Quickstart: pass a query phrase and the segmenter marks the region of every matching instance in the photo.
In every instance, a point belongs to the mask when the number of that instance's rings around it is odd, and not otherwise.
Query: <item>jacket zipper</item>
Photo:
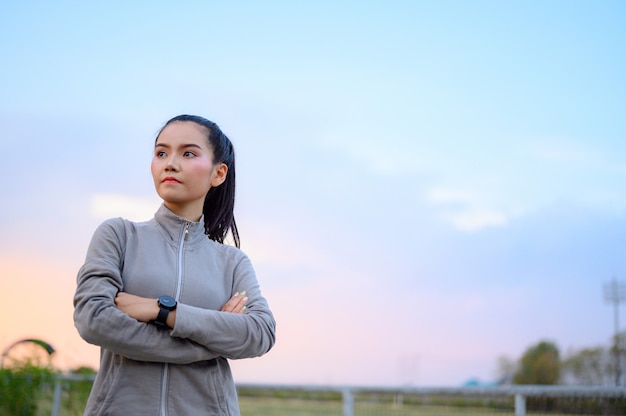
[[[178,262],[178,270],[177,285],[175,294],[174,298],[178,301],[179,300],[180,292],[182,285],[183,263],[183,254],[184,244],[188,239],[190,222],[186,220],[179,247]]]
[[[184,245],[188,238],[190,221],[186,221],[184,225],[183,233],[182,233],[179,246],[178,259],[178,271],[176,291],[173,297],[178,301],[182,284],[183,266],[183,257]],[[167,416],[166,399],[167,388],[169,380],[169,363],[164,363],[162,378],[161,393],[161,416]]]

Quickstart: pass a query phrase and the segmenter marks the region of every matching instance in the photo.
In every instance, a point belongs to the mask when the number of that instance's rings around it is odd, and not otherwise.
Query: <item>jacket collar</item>
[[[183,237],[186,226],[188,229],[188,235],[185,243],[194,243],[208,239],[204,232],[204,217],[202,216],[198,222],[188,220],[178,216],[171,211],[163,204],[161,205],[155,214],[154,219],[165,232],[172,242],[178,244]]]

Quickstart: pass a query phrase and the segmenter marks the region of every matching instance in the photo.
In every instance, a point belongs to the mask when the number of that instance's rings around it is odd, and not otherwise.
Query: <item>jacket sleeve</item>
[[[246,290],[246,295],[248,299],[246,311],[242,314],[237,314],[205,309],[178,303],[176,314],[176,323],[171,332],[172,337],[178,337],[191,340],[200,344],[222,356],[232,359],[250,358],[263,355],[271,349],[275,342],[276,323],[266,300],[262,295],[253,267],[248,257],[242,254],[234,269],[234,290]]]
[[[74,323],[81,337],[89,343],[97,345],[134,360],[183,364],[213,359],[220,355],[189,339],[175,338],[166,330],[153,325],[140,322],[117,309],[114,300],[117,293],[123,290],[123,282],[121,272],[123,266],[126,235],[124,220],[120,218],[105,221],[95,231],[88,249],[85,262],[77,274],[77,286],[73,301],[74,305]]]

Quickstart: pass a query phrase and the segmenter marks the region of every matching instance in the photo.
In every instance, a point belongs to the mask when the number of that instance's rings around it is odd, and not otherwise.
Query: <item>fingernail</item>
[[[242,310],[244,311],[248,308],[246,306],[243,306]]]

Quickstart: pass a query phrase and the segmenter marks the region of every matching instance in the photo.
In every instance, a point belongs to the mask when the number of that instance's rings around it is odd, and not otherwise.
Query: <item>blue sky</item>
[[[237,146],[238,218],[244,251],[251,256],[263,288],[278,319],[278,345],[264,358],[234,363],[235,375],[241,381],[316,383],[457,385],[472,377],[493,380],[499,355],[517,359],[526,347],[544,339],[555,341],[562,351],[607,344],[613,332],[613,310],[602,298],[602,285],[613,277],[626,280],[625,242],[626,192],[626,4],[620,1],[535,1],[519,3],[489,1],[261,3],[161,2],[52,2],[0,4],[0,124],[6,176],[4,204],[0,205],[2,288],[10,293],[12,305],[24,311],[0,332],[0,347],[24,336],[41,336],[56,347],[65,366],[97,362],[97,350],[82,343],[71,326],[71,299],[75,276],[95,226],[110,215],[147,220],[159,204],[148,172],[154,135],[165,120],[180,113],[197,113],[217,122]],[[62,305],[53,313],[45,306],[52,292]]]

